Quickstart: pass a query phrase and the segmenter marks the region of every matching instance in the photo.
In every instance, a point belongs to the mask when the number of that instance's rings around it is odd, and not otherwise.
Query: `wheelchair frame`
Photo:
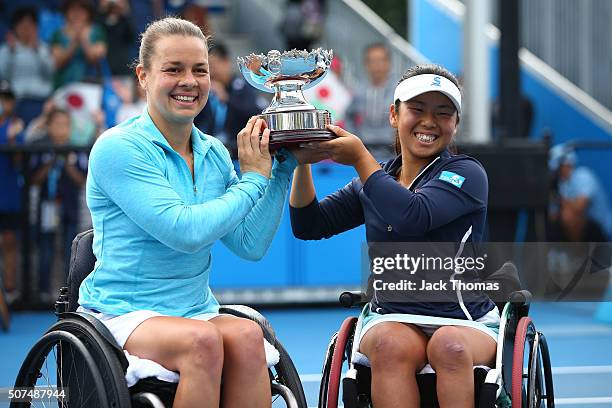
[[[549,351],[544,334],[537,331],[534,323],[528,315],[531,297],[527,290],[512,292],[502,309],[495,364],[488,372],[481,368],[474,368],[475,384],[475,406],[482,408],[508,407],[517,408],[554,408],[554,394]],[[345,408],[363,408],[371,406],[370,393],[371,372],[369,368],[351,361],[355,331],[358,320],[356,316],[345,319],[340,328],[331,338],[324,361],[319,396],[319,408],[337,408],[339,396],[342,368],[345,362],[348,369],[342,381],[343,401]],[[435,385],[435,374],[417,374],[417,381],[421,398],[421,407],[438,407]],[[340,303],[347,308],[364,304],[362,294],[357,292],[345,292],[340,295]],[[511,400],[499,398],[502,392]]]
[[[46,380],[49,386],[57,384],[58,390],[68,389],[67,399],[57,399],[59,407],[118,408],[135,408],[142,407],[165,408],[172,406],[177,384],[165,382],[154,378],[143,379],[129,389],[125,378],[128,362],[123,351],[105,325],[92,315],[75,311],[78,306],[75,296],[82,280],[80,270],[92,271],[95,260],[91,249],[92,229],[79,234],[73,241],[68,285],[60,290],[60,295],[55,305],[58,319],[34,345],[24,360],[15,381],[15,387],[34,387],[40,377]],[[280,361],[273,367],[269,368],[272,396],[283,398],[288,408],[306,408],[307,404],[299,375],[287,352],[277,338],[269,322],[258,312],[246,306],[238,305],[225,305],[220,308],[220,313],[230,314],[255,321],[261,326],[265,338],[279,351]],[[11,402],[10,408],[35,407],[38,401],[27,399]],[[45,362],[51,352],[55,358],[57,366],[50,369]],[[89,256],[93,259],[80,259]],[[44,401],[41,406],[48,406]],[[55,399],[48,402],[55,403]]]

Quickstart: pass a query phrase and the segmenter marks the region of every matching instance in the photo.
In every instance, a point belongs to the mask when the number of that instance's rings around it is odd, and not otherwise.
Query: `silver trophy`
[[[262,91],[275,94],[269,107],[264,110],[260,116],[264,118],[270,131],[270,148],[274,149],[306,142],[329,140],[335,137],[333,133],[326,129],[326,125],[331,123],[331,116],[328,111],[317,109],[306,101],[302,91],[318,84],[325,76],[330,66],[332,58],[332,51],[319,48],[310,52],[301,50],[294,50],[282,52],[275,50],[268,51],[267,55],[259,54],[253,54],[237,59],[241,72],[249,84]]]

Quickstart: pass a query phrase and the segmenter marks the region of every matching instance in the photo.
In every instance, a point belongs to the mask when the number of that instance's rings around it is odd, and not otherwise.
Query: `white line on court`
[[[552,373],[556,375],[569,374],[583,374],[606,373],[612,373],[612,365],[601,365],[599,366],[576,366],[556,367],[552,367]]]
[[[301,381],[304,382],[320,382],[322,377],[322,375],[320,374],[303,374],[299,375]]]
[[[581,398],[555,398],[555,405],[579,405],[581,406],[587,404],[607,404],[612,403],[612,397],[585,397]]]
[[[612,327],[600,325],[571,325],[567,326],[547,325],[543,325],[541,326],[537,326],[538,331],[544,333],[546,337],[557,336],[570,336],[601,335],[608,335],[612,334]]]
[[[555,398],[555,405],[581,405],[588,404],[592,405],[605,404],[612,403],[612,397],[585,397],[581,398]],[[315,406],[310,406],[307,408],[318,408]],[[343,408],[343,405],[339,405],[338,408]]]

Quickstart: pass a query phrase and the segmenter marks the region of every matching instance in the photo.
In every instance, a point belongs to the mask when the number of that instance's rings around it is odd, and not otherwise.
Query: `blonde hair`
[[[201,39],[207,47],[208,45],[208,38],[198,26],[184,19],[173,17],[165,17],[149,24],[141,36],[138,61],[133,65],[142,64],[145,69],[149,69],[150,65],[151,59],[155,51],[155,44],[163,37],[174,35],[178,35],[188,37],[195,37]]]

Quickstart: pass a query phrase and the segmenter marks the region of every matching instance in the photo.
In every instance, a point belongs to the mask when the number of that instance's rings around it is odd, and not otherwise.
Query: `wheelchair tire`
[[[15,383],[15,387],[35,387],[40,377],[48,383],[39,385],[49,386],[57,384],[58,388],[67,388],[67,400],[62,402],[61,407],[116,408],[127,408],[131,406],[129,393],[124,378],[124,373],[117,357],[104,340],[93,328],[76,319],[66,318],[58,321],[48,331],[31,349],[21,367]],[[37,406],[38,401],[16,402],[11,404],[11,408]],[[48,357],[56,359],[51,361]]]
[[[512,368],[511,398],[512,402],[512,408],[531,408],[554,407],[554,397],[552,385],[552,374],[547,344],[543,335],[537,331],[531,318],[525,316],[520,319],[516,330]],[[524,369],[526,356],[527,358],[527,373]]]
[[[347,352],[349,355],[351,351],[346,349],[354,333],[357,317],[349,317],[344,320],[339,330],[334,336],[330,342],[326,356],[323,369],[323,374],[320,387],[319,398],[319,408],[338,408],[340,381],[342,374],[342,366],[344,361],[347,360]]]
[[[555,404],[554,399],[554,388],[553,383],[552,368],[550,359],[550,355],[546,339],[543,333],[539,333],[540,335],[540,339],[539,346],[541,354],[542,362],[542,366],[544,374],[544,384],[545,388],[546,408],[554,408]]]
[[[279,362],[274,366],[274,370],[277,374],[273,376],[274,380],[288,388],[292,393],[297,403],[297,408],[307,408],[308,406],[299,374],[292,361],[289,355],[280,342],[277,339],[274,344],[275,348],[278,350],[280,357]]]

